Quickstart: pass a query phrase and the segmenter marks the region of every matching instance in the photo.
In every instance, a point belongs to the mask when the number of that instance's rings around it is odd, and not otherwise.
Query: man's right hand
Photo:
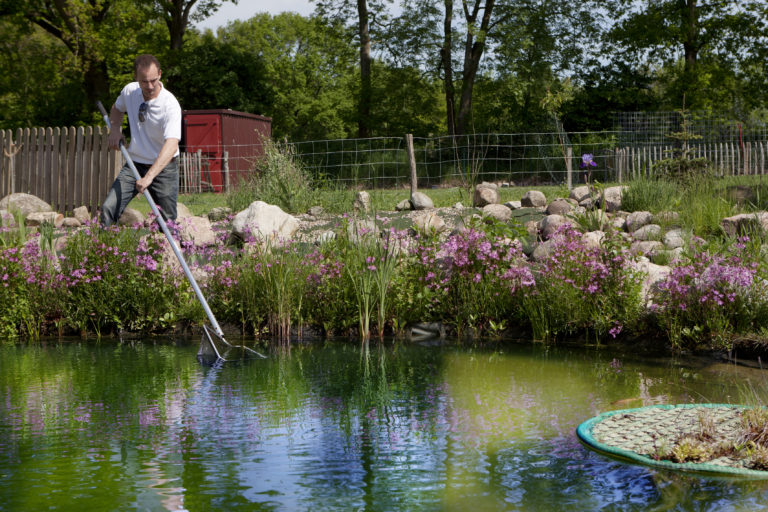
[[[123,135],[121,130],[110,130],[108,138],[108,144],[110,148],[115,150],[119,150],[119,145],[121,140],[123,140]]]

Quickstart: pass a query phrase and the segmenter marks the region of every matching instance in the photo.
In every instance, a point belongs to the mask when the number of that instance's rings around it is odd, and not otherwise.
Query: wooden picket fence
[[[0,144],[2,151],[0,162],[0,198],[15,192],[32,194],[49,203],[56,211],[69,212],[79,206],[86,205],[92,211],[99,207],[123,161],[119,153],[109,150],[107,143],[108,132],[105,127],[28,128],[16,130],[15,134],[10,130],[0,131]]]
[[[757,142],[747,142],[742,145],[731,143],[703,143],[690,145],[692,156],[696,158],[705,158],[710,162],[717,176],[756,175],[768,174],[768,141]],[[632,178],[652,176],[654,164],[672,156],[674,147],[670,146],[644,146],[620,148],[615,149],[613,165],[619,182]]]

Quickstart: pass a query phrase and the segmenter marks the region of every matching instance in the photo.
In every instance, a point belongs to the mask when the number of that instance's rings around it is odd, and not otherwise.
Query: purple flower
[[[595,167],[597,166],[596,162],[593,159],[593,154],[585,153],[586,154],[582,154],[580,166],[582,169],[590,167],[590,166]]]

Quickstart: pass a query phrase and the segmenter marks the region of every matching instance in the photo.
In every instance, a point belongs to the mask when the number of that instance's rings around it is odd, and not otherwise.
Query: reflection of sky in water
[[[734,401],[743,382],[761,383],[761,372],[724,365],[632,360],[592,351],[514,347],[493,351],[409,347],[371,351],[367,364],[356,347],[332,345],[301,348],[250,364],[205,368],[196,365],[193,347],[157,346],[132,351],[105,346],[91,350],[66,346],[50,349],[0,348],[0,510],[137,510],[248,510],[262,507],[283,510],[432,510],[436,509],[523,510],[768,509],[768,485],[762,482],[743,483],[663,473],[606,459],[581,447],[573,432],[579,423],[606,410],[657,402]]]

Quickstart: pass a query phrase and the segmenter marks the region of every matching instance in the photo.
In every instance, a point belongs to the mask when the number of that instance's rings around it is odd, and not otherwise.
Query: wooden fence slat
[[[0,149],[2,152],[0,168],[0,197],[4,197],[12,192],[11,181],[13,156],[11,150],[9,132],[6,130],[0,130]]]
[[[67,144],[66,127],[57,128],[58,144],[57,154],[58,152],[56,175],[56,179],[55,181],[57,189],[57,203],[60,207],[60,211],[68,211],[69,209],[65,201],[66,197],[65,191],[66,187],[66,178],[65,174],[66,170],[67,154]]]

